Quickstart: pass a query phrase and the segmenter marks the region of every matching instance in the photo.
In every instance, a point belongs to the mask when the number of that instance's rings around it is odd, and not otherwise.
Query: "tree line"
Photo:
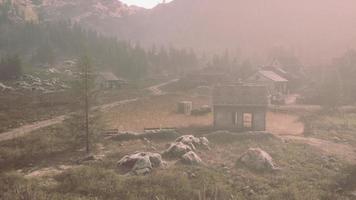
[[[0,64],[0,80],[9,80],[18,78],[22,73],[22,62],[18,55],[14,55],[16,56],[7,56],[1,59]]]
[[[199,59],[193,50],[181,49],[170,47],[154,47],[147,49],[143,48],[140,44],[127,41],[121,41],[116,38],[102,35],[94,31],[83,28],[78,24],[74,24],[68,21],[32,23],[28,22],[18,23],[14,23],[7,18],[6,11],[9,5],[4,4],[0,6],[0,57],[5,57],[5,55],[19,55],[26,65],[39,66],[55,64],[64,59],[74,59],[79,57],[84,54],[83,52],[91,58],[94,66],[100,66],[100,70],[110,70],[124,77],[132,79],[139,79],[151,74],[160,73],[173,73],[180,72],[194,68],[199,64]]]

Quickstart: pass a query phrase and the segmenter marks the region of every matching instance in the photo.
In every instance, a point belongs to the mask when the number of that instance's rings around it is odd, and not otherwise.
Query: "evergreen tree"
[[[0,79],[3,80],[8,80],[15,79],[22,75],[22,62],[19,56],[17,55],[13,56],[8,56],[2,59],[0,63]]]

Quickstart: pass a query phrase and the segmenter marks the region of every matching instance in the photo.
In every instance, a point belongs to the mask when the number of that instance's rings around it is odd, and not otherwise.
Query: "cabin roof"
[[[217,86],[214,88],[213,95],[213,103],[214,105],[237,106],[261,106],[266,107],[268,104],[268,92],[266,87],[264,86],[242,86],[231,85],[227,86]]]
[[[258,73],[271,80],[277,82],[288,82],[288,80],[286,79],[274,72],[272,71],[262,70],[258,72]]]
[[[104,80],[109,81],[119,81],[120,79],[114,74],[110,72],[102,72],[99,74]]]

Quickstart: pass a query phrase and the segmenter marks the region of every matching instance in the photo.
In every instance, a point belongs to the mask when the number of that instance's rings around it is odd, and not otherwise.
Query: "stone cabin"
[[[128,83],[124,80],[119,78],[114,74],[110,72],[101,72],[103,73],[99,73],[96,80],[98,87],[101,89],[107,90],[112,89],[117,89]]]
[[[215,86],[213,93],[213,100],[214,122],[214,128],[221,130],[244,131],[265,131],[266,127],[266,114],[268,106],[268,93],[266,87],[262,86],[238,86],[235,85],[231,86]]]
[[[275,71],[260,70],[253,75],[246,79],[245,82],[249,84],[253,84],[257,85],[266,86],[270,95],[272,96],[281,95],[287,95],[288,93],[288,80],[280,75],[274,72]]]

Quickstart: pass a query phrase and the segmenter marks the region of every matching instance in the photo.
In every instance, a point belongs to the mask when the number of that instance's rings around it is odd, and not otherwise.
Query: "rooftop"
[[[110,72],[102,72],[99,74],[104,80],[109,81],[119,81],[120,79],[114,74]]]
[[[287,82],[289,81],[276,73],[272,71],[260,70],[262,71],[259,71],[260,74],[267,78],[276,82]]]

